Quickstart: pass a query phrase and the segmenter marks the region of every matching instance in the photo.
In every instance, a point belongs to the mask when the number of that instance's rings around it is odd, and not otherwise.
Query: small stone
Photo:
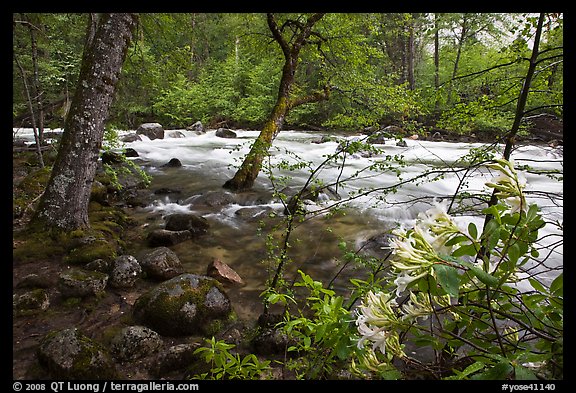
[[[207,267],[207,275],[216,279],[220,282],[224,284],[229,284],[244,285],[244,281],[242,279],[230,266],[223,262],[218,259],[214,259]]]

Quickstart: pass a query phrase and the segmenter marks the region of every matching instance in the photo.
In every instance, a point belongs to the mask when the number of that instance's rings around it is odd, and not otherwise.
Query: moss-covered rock
[[[81,333],[78,329],[74,328],[67,329],[48,333],[42,340],[38,349],[38,358],[42,366],[46,368],[52,377],[60,379],[85,380],[118,379],[119,377],[111,357],[105,348],[100,344]]]
[[[15,315],[19,315],[33,313],[40,311],[46,310],[50,304],[48,295],[45,289],[38,288],[24,293],[20,295],[14,294],[13,297],[13,311]]]
[[[198,334],[213,334],[222,327],[223,322],[234,318],[230,301],[219,282],[210,277],[192,274],[183,274],[166,281],[140,296],[134,304],[133,315],[136,321],[153,329],[162,335],[173,336],[178,336]]]
[[[60,274],[58,283],[58,287],[63,297],[76,297],[81,298],[89,296],[98,296],[104,293],[105,288],[108,281],[108,275],[99,272],[80,269],[76,268],[72,268]]]
[[[147,327],[143,326],[128,326],[121,330],[112,340],[112,353],[114,354],[115,358],[121,361],[130,361],[139,359],[148,356],[157,351],[162,347],[163,341],[161,337],[158,333]]]

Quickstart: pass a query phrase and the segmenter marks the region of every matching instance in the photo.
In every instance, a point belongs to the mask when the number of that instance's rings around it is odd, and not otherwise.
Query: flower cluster
[[[528,207],[522,190],[526,187],[526,183],[525,179],[519,177],[518,173],[514,170],[514,161],[511,159],[508,161],[504,159],[499,159],[494,163],[486,166],[501,173],[485,185],[496,190],[496,195],[499,199],[504,201],[510,208],[510,214],[521,211],[527,211]]]
[[[433,264],[442,262],[441,255],[448,255],[452,252],[453,246],[446,246],[446,242],[456,235],[462,233],[460,229],[447,213],[445,204],[436,203],[433,207],[425,212],[419,214],[414,227],[407,232],[403,227],[392,232],[397,236],[390,241],[393,252],[391,263],[395,270],[396,297],[406,290],[409,284],[430,274],[434,274]],[[365,341],[373,341],[373,350],[379,349],[383,353],[390,352],[404,357],[399,341],[398,333],[394,330],[407,322],[410,323],[419,318],[426,319],[434,312],[432,300],[428,294],[410,292],[409,300],[400,308],[391,294],[384,292],[373,293],[369,292],[359,309],[356,323],[361,337],[358,343],[359,348],[363,347]],[[434,299],[436,304],[449,305],[450,299],[446,296],[439,299]]]
[[[393,256],[390,262],[398,274],[394,282],[397,288],[396,293],[397,297],[405,290],[410,283],[429,274],[433,274],[432,266],[442,261],[441,255],[450,255],[453,250],[453,246],[446,246],[446,242],[456,235],[463,232],[447,213],[445,204],[436,202],[433,208],[419,214],[413,229],[407,231],[402,228],[392,231],[397,236],[390,241],[393,252]]]
[[[395,325],[400,323],[393,308],[397,306],[396,300],[392,299],[390,294],[382,291],[377,293],[370,291],[362,303],[357,310],[358,315],[356,322],[361,337],[357,344],[359,348],[363,348],[365,340],[373,343],[373,350],[379,349],[385,355],[387,347],[392,354],[399,356],[405,356],[401,346],[400,346],[398,333],[394,329]]]

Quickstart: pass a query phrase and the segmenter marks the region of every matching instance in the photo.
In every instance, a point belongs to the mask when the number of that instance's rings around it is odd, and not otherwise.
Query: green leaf
[[[490,287],[494,287],[498,286],[499,280],[495,277],[477,266],[471,266],[470,268],[470,272],[476,276],[481,282]]]
[[[529,369],[520,365],[516,365],[514,368],[515,375],[515,379],[518,380],[536,380],[538,379],[536,375]]]
[[[466,236],[462,235],[457,235],[459,236],[455,236],[447,241],[445,244],[447,246],[451,246],[460,243],[460,242],[468,240],[468,239]]]
[[[538,281],[536,279],[532,278],[528,278],[528,280],[534,289],[535,289],[540,292],[545,293],[546,291],[545,287]]]
[[[489,236],[487,244],[487,251],[490,251],[494,249],[498,243],[500,236],[500,227],[498,227],[494,229],[494,230]]]
[[[454,370],[454,372],[456,375],[444,378],[444,379],[449,380],[461,380],[466,378],[470,375],[478,371],[483,369],[486,365],[482,362],[478,361],[467,367],[462,371]]]
[[[470,379],[489,380],[502,380],[507,379],[514,370],[511,364],[507,361],[501,361],[493,367],[482,373],[475,375]]]
[[[512,264],[512,265],[516,265],[517,262],[520,257],[520,246],[516,243],[514,244],[508,248],[508,255],[509,259]]]
[[[477,250],[474,244],[467,244],[469,245],[464,245],[454,251],[452,254],[454,257],[458,257],[466,255],[472,256],[476,255],[478,251]]]
[[[436,273],[437,279],[439,283],[446,293],[452,297],[457,298],[459,291],[459,277],[457,269],[453,267],[440,264],[434,264],[433,267]]]
[[[563,295],[563,273],[560,273],[560,275],[556,277],[553,281],[550,286],[550,292],[555,296],[562,297]]]
[[[477,239],[478,235],[478,233],[476,225],[474,223],[470,222],[468,226],[468,231],[470,235],[473,239]]]

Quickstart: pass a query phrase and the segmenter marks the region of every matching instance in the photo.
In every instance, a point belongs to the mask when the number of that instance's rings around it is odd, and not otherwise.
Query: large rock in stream
[[[211,277],[192,274],[182,274],[162,283],[140,296],[134,304],[133,315],[135,320],[139,323],[149,327],[162,335],[169,336],[182,336],[200,334],[215,334],[222,326],[223,322],[231,318],[233,313],[230,301],[221,284]]]

